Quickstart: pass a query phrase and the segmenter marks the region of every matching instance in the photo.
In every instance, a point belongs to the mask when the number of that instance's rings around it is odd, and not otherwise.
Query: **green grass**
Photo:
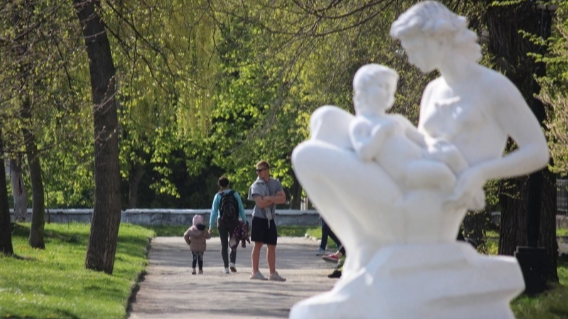
[[[532,319],[536,318],[541,319],[563,319],[568,318],[568,262],[564,261],[559,263],[558,274],[560,281],[560,285],[557,285],[545,293],[535,297],[530,297],[523,295],[517,298],[512,302],[511,307],[517,319]]]
[[[90,225],[86,224],[70,223],[72,224],[45,224],[45,250],[30,248],[27,242],[29,231],[29,224],[16,224],[12,237],[15,257],[0,256],[0,317],[5,318],[125,318],[127,302],[131,293],[131,289],[137,278],[147,265],[147,252],[148,238],[154,236],[155,232],[141,227],[123,223],[120,227],[119,236],[113,274],[109,275],[85,269],[84,264]]]
[[[568,262],[559,260],[558,266],[557,270],[560,284],[555,285],[548,291],[540,295],[531,297],[526,295],[522,295],[518,297],[511,303],[511,307],[515,315],[516,319],[564,319],[568,318]],[[499,233],[496,231],[486,231],[487,241],[487,246],[488,254],[493,255],[497,255],[498,251]],[[568,236],[568,229],[557,229],[557,236]]]

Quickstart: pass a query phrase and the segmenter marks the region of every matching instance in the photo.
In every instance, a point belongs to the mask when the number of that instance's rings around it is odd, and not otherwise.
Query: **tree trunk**
[[[294,173],[292,173],[293,179],[294,181],[290,190],[290,208],[293,209],[301,209],[301,202],[302,188]]]
[[[18,159],[9,159],[8,165],[6,169],[7,173],[9,173],[11,182],[13,199],[14,201],[14,211],[13,218],[15,222],[25,222],[27,217],[27,194],[25,186],[23,179],[22,168],[22,157],[18,155]]]
[[[134,164],[134,166],[131,170],[129,176],[129,197],[128,208],[137,208],[138,206],[137,201],[138,203],[138,190],[140,182],[142,178],[145,173],[145,169],[142,165]]]
[[[525,1],[518,4],[507,6],[490,6],[485,15],[489,33],[488,51],[494,55],[494,61],[498,69],[504,73],[520,90],[540,123],[543,123],[545,116],[544,106],[533,96],[541,90],[534,78],[535,73],[542,75],[544,68],[543,63],[538,64],[526,54],[530,52],[546,53],[546,48],[536,45],[518,32],[522,30],[544,38],[548,38],[550,27],[550,14],[535,9],[532,2]],[[551,230],[551,226],[555,224],[556,204],[556,188],[549,186],[551,174],[546,167],[544,170],[531,174],[530,178],[522,177],[509,180],[513,193],[519,193],[518,197],[501,196],[501,232],[499,248],[499,253],[510,255],[514,253],[516,246],[523,246],[536,244],[538,237],[538,245],[546,248],[548,270],[545,275],[548,280],[558,282],[556,265],[557,260],[555,230]],[[539,236],[535,236],[540,231]]]
[[[538,242],[540,246],[544,247],[547,253],[549,266],[548,270],[545,274],[545,277],[548,282],[558,283],[559,281],[557,270],[558,248],[556,233],[557,196],[556,181],[556,176],[546,168],[542,173],[543,175],[543,194],[547,195],[542,197],[540,216],[540,229]]]
[[[116,250],[121,214],[120,182],[118,148],[118,118],[115,97],[116,92],[115,73],[111,52],[110,45],[103,22],[97,11],[100,10],[100,1],[96,0],[89,1],[73,0],[74,6],[79,20],[82,26],[88,56],[92,91],[94,120],[95,192],[94,209],[89,240],[86,257],[85,266],[87,268],[112,274]]]
[[[500,226],[499,249],[498,253],[501,255],[508,255],[513,256],[517,246],[527,246],[526,198],[521,196],[526,193],[526,183],[527,177],[518,177],[520,178],[509,179],[501,181],[500,193],[499,197],[501,206],[501,219]]]
[[[32,186],[32,216],[29,239],[28,240],[30,247],[44,249],[45,247],[44,237],[45,217],[45,204],[44,191],[40,161],[34,136],[31,130],[27,128],[22,128],[26,152],[30,174],[30,178]],[[23,120],[31,125],[31,104],[29,98],[25,98],[22,105],[21,114]]]
[[[0,249],[3,254],[8,255],[13,255],[13,248],[11,234],[11,228],[10,215],[8,201],[7,187],[6,174],[0,174]],[[4,147],[2,137],[2,131],[0,127],[0,168],[3,173],[5,171],[4,152]]]

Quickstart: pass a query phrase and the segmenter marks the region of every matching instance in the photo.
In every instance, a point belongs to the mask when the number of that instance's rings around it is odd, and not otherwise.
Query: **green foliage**
[[[86,270],[84,266],[85,252],[89,235],[89,224],[46,224],[45,231],[46,250],[33,249],[26,243],[29,232],[29,224],[17,224],[13,234],[14,251],[18,255],[14,257],[0,256],[0,267],[2,271],[0,278],[0,317],[23,318],[124,318],[126,314],[126,304],[131,292],[131,288],[138,276],[147,266],[147,255],[148,238],[153,237],[154,232],[139,226],[124,224],[120,227],[116,257],[112,276],[103,273]]]
[[[50,1],[37,2],[21,1],[9,1],[0,11],[0,48],[2,55],[0,62],[0,85],[2,89],[2,98],[0,102],[0,119],[6,140],[8,157],[12,157],[15,152],[24,152],[21,129],[30,130],[33,135],[43,162],[43,169],[47,206],[63,206],[67,203],[71,203],[75,206],[82,206],[93,201],[88,191],[93,189],[92,172],[92,118],[89,105],[90,89],[85,83],[89,83],[88,62],[85,52],[81,48],[81,31],[71,2],[57,3]],[[31,118],[23,119],[19,113],[24,99],[30,100]]]
[[[566,93],[568,90],[568,5],[565,1],[559,1],[557,9],[551,36],[548,42],[548,46],[549,50],[545,56],[535,56],[541,61],[546,63],[546,76],[539,78],[538,81],[542,88],[538,98],[548,105],[546,126],[550,152],[553,159],[552,171],[564,176],[568,175],[568,99]]]
[[[254,166],[259,159],[271,162],[271,172],[288,190],[298,185],[290,163],[290,156],[294,147],[309,136],[309,116],[317,107],[331,103],[353,113],[351,79],[357,68],[366,63],[380,63],[396,69],[401,77],[393,112],[400,113],[417,123],[420,96],[425,86],[436,74],[425,75],[409,64],[400,45],[388,36],[390,25],[399,13],[415,2],[403,1],[394,6],[389,2],[342,1],[330,5],[329,1],[292,2],[219,0],[211,1],[131,1],[103,2],[100,9],[111,40],[112,52],[117,71],[120,126],[120,158],[124,209],[129,202],[128,191],[138,189],[138,207],[208,207],[216,189],[216,179],[223,174],[229,177],[232,187],[243,195],[256,177]],[[38,3],[27,25],[41,22],[41,28],[33,30],[28,40],[33,44],[33,54],[24,58],[32,66],[36,86],[23,86],[34,98],[34,123],[26,123],[19,118],[17,97],[21,89],[16,81],[18,57],[3,39],[12,39],[18,31],[11,21],[12,15],[24,1],[12,1],[14,10],[4,10],[0,25],[0,45],[5,53],[0,61],[0,83],[3,89],[0,116],[10,149],[21,151],[21,127],[33,127],[41,153],[47,203],[48,207],[92,207],[94,193],[92,139],[92,115],[90,102],[88,62],[82,46],[81,33],[71,4],[56,5],[50,1]],[[479,20],[484,4],[458,3],[455,8],[471,17],[476,28],[480,29]],[[563,145],[566,119],[558,112],[550,123],[556,144]],[[559,55],[549,66],[562,74],[564,59]],[[564,156],[559,147],[552,152],[561,172]],[[554,80],[551,85],[565,82]]]

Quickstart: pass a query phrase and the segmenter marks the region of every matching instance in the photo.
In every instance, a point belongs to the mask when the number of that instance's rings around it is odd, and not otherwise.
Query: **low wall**
[[[121,212],[121,222],[142,225],[191,225],[194,214],[202,214],[207,224],[208,224],[210,213],[210,209],[128,209]],[[314,210],[277,210],[275,220],[277,225],[299,225],[314,226],[319,225],[319,214]],[[92,218],[93,209],[47,209],[45,217],[46,222],[57,223],[68,223],[73,222],[90,223]],[[249,222],[252,217],[252,210],[245,210]],[[31,221],[31,209],[28,209],[26,221]],[[11,209],[11,219],[13,222],[13,212]]]

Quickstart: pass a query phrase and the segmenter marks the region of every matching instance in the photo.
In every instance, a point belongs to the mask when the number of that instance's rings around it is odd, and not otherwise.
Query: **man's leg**
[[[265,242],[267,245],[267,250],[266,259],[269,267],[270,275],[275,274],[276,270],[276,257],[277,233],[277,227],[274,220],[270,220],[270,226],[268,227],[267,234]]]
[[[276,246],[274,245],[267,245],[267,250],[266,259],[268,264],[270,275],[274,274],[276,270],[275,271],[276,253],[275,255]]]
[[[261,242],[254,242],[253,248],[251,252],[252,273],[253,274],[254,274],[259,271],[259,263],[260,251],[262,247],[263,243]]]

